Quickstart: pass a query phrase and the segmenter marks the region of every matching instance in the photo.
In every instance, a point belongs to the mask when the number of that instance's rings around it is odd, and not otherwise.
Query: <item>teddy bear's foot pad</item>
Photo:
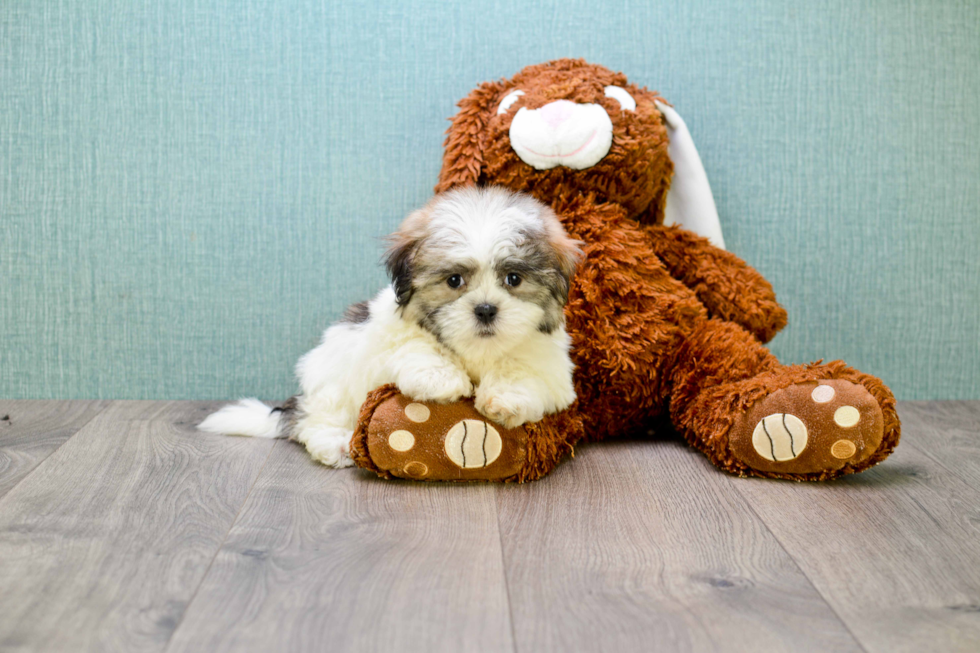
[[[774,392],[752,406],[733,426],[729,443],[733,454],[746,465],[759,471],[793,474],[805,474],[839,470],[847,464],[855,465],[870,457],[880,445],[883,435],[883,417],[879,404],[863,386],[842,380],[823,380],[793,385]]]
[[[397,394],[380,403],[371,418],[367,431],[367,448],[373,462],[381,471],[399,478],[432,481],[497,481],[516,476],[524,463],[527,453],[527,434],[523,427],[509,429],[488,420],[475,410],[472,399],[448,404],[415,401],[401,394]]]

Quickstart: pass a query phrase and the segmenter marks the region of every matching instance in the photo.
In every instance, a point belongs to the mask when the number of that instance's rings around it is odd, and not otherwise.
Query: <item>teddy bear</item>
[[[577,401],[565,411],[510,430],[486,420],[467,399],[450,404],[415,402],[390,385],[374,390],[363,405],[350,450],[355,464],[384,476],[422,480],[528,481],[546,476],[583,441],[599,441],[671,427],[720,469],[738,475],[800,480],[826,480],[867,469],[885,459],[899,442],[900,428],[893,395],[881,380],[839,362],[784,365],[764,346],[788,321],[768,282],[742,260],[719,246],[720,232],[703,237],[676,224],[677,206],[691,205],[691,178],[703,174],[684,161],[684,177],[676,179],[669,125],[679,119],[659,94],[629,82],[623,74],[580,60],[562,59],[524,68],[510,79],[483,83],[462,100],[448,130],[437,192],[465,185],[497,185],[530,194],[552,207],[570,236],[583,242],[584,257],[572,282],[565,317],[571,343]]]

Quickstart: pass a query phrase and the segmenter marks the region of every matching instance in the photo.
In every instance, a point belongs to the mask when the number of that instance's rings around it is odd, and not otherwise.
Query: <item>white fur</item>
[[[241,399],[237,404],[231,404],[210,415],[197,426],[201,430],[214,433],[238,435],[265,438],[274,438],[279,437],[280,412],[271,412],[271,408],[255,398]]]
[[[611,146],[613,128],[608,113],[601,105],[575,103],[565,100],[558,100],[533,111],[523,107],[514,115],[509,132],[510,141],[514,150],[523,161],[537,170],[547,170],[560,165],[579,170],[593,166],[607,154]]]
[[[490,419],[511,428],[565,408],[574,401],[570,339],[562,325],[548,334],[538,330],[546,311],[536,304],[517,298],[500,283],[492,263],[515,254],[527,229],[541,229],[542,219],[533,200],[514,206],[510,192],[488,190],[458,192],[431,205],[425,224],[430,259],[435,253],[439,261],[464,261],[475,270],[455,299],[446,305],[439,318],[440,337],[419,325],[418,306],[412,301],[399,307],[393,287],[385,288],[369,304],[369,320],[358,324],[341,322],[326,329],[320,345],[300,358],[296,370],[301,388],[296,421],[289,436],[304,444],[314,459],[333,467],[350,466],[349,446],[362,404],[371,390],[392,382],[405,394],[420,401],[451,402],[475,394],[475,407]],[[214,432],[273,437],[279,432],[279,416],[256,400],[248,400],[224,408],[207,418],[199,428]],[[473,308],[488,301],[500,308],[490,336],[481,333]]]

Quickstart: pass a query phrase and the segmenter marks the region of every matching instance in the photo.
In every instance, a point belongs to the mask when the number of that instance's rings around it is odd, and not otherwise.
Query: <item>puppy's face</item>
[[[563,306],[567,300],[570,280],[580,253],[577,242],[569,239],[551,209],[530,197],[495,188],[464,188],[438,196],[423,209],[411,214],[392,237],[393,245],[385,258],[403,317],[420,325],[460,355],[505,352],[534,332],[551,333],[563,324]]]

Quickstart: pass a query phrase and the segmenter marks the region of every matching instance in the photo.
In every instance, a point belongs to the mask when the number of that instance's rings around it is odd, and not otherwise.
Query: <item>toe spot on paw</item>
[[[417,461],[407,463],[403,469],[403,470],[406,475],[412,478],[424,478],[428,473],[428,467],[424,464]]]
[[[388,439],[388,443],[391,448],[396,451],[403,452],[411,450],[414,447],[415,441],[414,435],[410,432],[406,430],[396,430],[389,435]]]
[[[831,401],[836,394],[834,388],[828,385],[819,385],[811,392],[811,397],[815,403],[826,403]]]
[[[792,460],[799,456],[806,447],[808,435],[806,426],[800,419],[790,413],[774,413],[764,418],[758,422],[754,430],[752,440],[753,446],[757,453],[767,460],[777,462]]]
[[[473,419],[464,419],[453,426],[446,435],[445,444],[445,452],[451,461],[461,468],[478,468],[488,466],[498,458],[502,450],[502,440],[498,431],[487,422]]]
[[[831,448],[831,454],[838,459],[845,459],[850,458],[855,454],[857,449],[855,444],[851,440],[841,439],[834,443]]]
[[[419,403],[411,403],[405,407],[404,412],[407,418],[412,421],[418,423],[426,422],[430,416],[430,411],[428,407]]]
[[[834,414],[834,420],[837,425],[843,428],[849,428],[857,425],[860,420],[860,413],[857,408],[847,405],[837,409]]]

